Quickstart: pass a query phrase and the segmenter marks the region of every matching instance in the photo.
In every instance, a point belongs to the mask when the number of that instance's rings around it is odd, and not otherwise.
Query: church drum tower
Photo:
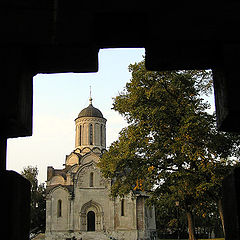
[[[89,99],[90,102],[89,106],[81,111],[78,116],[75,120],[76,127],[75,148],[79,148],[81,149],[85,147],[91,148],[96,147],[102,150],[106,148],[106,120],[103,116],[100,110],[99,110],[92,105],[92,98]]]

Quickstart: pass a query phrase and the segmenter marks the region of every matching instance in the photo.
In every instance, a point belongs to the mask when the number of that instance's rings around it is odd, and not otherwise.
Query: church
[[[117,198],[113,199],[110,195],[111,180],[103,177],[97,165],[102,155],[106,149],[106,121],[101,111],[93,106],[91,96],[89,106],[83,109],[75,120],[76,131],[75,134],[75,149],[66,157],[63,169],[54,169],[51,165],[47,169],[46,206],[46,230],[45,234],[46,240],[71,240],[69,239],[82,240],[94,239],[103,240],[107,239],[124,240],[135,240],[156,239],[155,208],[146,206],[146,200],[149,196],[144,192],[139,192],[135,194],[130,194],[122,198]]]

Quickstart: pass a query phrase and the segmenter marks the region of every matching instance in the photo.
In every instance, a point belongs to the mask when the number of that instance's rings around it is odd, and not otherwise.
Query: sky
[[[8,139],[7,146],[7,169],[16,171],[20,173],[24,167],[31,166],[37,166],[39,173],[38,177],[39,183],[45,182],[47,177],[47,166],[52,166],[57,169],[62,169],[65,162],[66,155],[68,155],[74,150],[75,138],[75,120],[82,109],[89,105],[90,85],[93,99],[93,106],[99,109],[107,120],[106,130],[107,138],[107,147],[118,138],[118,134],[123,127],[127,126],[126,121],[118,113],[111,109],[113,102],[112,98],[118,95],[124,88],[127,82],[130,81],[131,75],[128,70],[128,65],[142,60],[145,53],[144,49],[123,49],[108,49],[100,50],[98,58],[99,60],[99,71],[95,73],[75,73],[53,74],[39,74],[34,77],[33,82],[33,136],[27,137]],[[213,105],[212,110],[214,110],[213,96],[207,100]]]
[[[112,109],[113,97],[117,96],[119,92],[123,91],[126,82],[130,80],[131,76],[128,70],[128,65],[142,60],[146,50],[140,49],[108,49],[100,50],[98,58],[99,60],[99,69],[97,73],[75,73],[53,74],[39,74],[34,77],[33,82],[33,136],[27,137],[8,139],[7,146],[7,169],[16,171],[20,173],[24,167],[31,166],[37,166],[39,171],[38,179],[40,183],[45,182],[47,175],[47,166],[52,166],[55,168],[62,168],[65,161],[65,157],[71,153],[74,149],[75,139],[75,120],[81,110],[89,105],[90,85],[93,99],[93,106],[99,109],[107,120],[107,147],[118,138],[118,133],[127,125],[125,119]]]

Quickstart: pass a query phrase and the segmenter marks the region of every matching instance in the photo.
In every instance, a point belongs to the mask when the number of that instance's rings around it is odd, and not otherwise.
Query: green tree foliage
[[[46,211],[45,202],[45,188],[44,183],[38,184],[37,175],[38,177],[38,171],[37,167],[28,166],[26,167],[25,167],[21,173],[22,177],[23,176],[30,181],[31,185],[31,217],[30,215],[31,221],[30,226],[31,230],[30,231],[32,232],[45,231],[45,209]]]
[[[114,100],[113,108],[126,118],[129,125],[121,131],[119,139],[110,146],[109,151],[104,154],[99,165],[105,177],[113,179],[112,196],[123,195],[136,189],[136,183],[142,182],[141,189],[152,189],[152,202],[162,201],[167,198],[169,203],[178,201],[182,210],[184,210],[188,221],[189,240],[195,239],[192,215],[193,211],[203,212],[208,202],[221,200],[221,182],[223,178],[232,168],[234,164],[228,157],[239,156],[239,137],[233,134],[221,133],[216,130],[215,123],[215,116],[207,111],[210,107],[201,96],[211,93],[212,80],[210,71],[175,71],[159,72],[146,70],[144,61],[129,66],[132,77],[130,82],[126,84],[126,88]]]

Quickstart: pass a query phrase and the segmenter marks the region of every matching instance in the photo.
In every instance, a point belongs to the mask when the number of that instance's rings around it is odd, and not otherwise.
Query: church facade
[[[104,178],[101,173],[97,165],[106,147],[106,120],[100,111],[92,105],[91,97],[89,107],[83,109],[75,120],[76,129],[75,140],[75,148],[66,158],[63,169],[55,169],[50,166],[47,170],[46,209],[46,230],[45,234],[46,240],[66,240],[75,239],[79,240],[96,239],[112,239],[121,240],[125,239],[130,240],[156,239],[155,235],[156,229],[154,207],[147,207],[145,203],[147,198],[147,194],[141,193],[113,199],[110,196],[111,180]]]

